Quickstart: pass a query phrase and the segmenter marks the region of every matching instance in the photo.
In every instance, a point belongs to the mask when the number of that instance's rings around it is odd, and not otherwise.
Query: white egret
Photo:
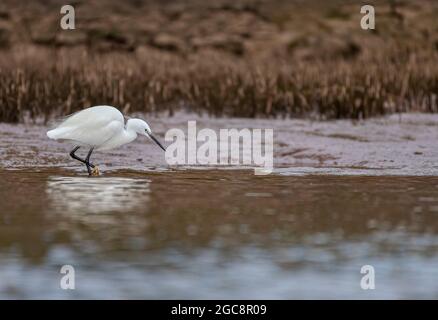
[[[69,153],[72,158],[85,164],[89,175],[99,175],[99,171],[98,167],[90,162],[90,158],[93,150],[109,150],[131,142],[137,138],[137,135],[143,135],[149,137],[165,151],[164,147],[152,134],[150,127],[144,120],[138,119],[128,119],[125,126],[124,116],[119,110],[111,106],[94,106],[75,113],[69,116],[55,128],[47,132],[47,136],[51,139],[70,142],[74,145],[74,149]],[[79,157],[74,153],[81,147],[88,147],[89,151],[85,159]]]

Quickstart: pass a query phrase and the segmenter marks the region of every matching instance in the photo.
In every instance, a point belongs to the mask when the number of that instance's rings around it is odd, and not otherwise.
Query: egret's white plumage
[[[73,114],[67,118],[55,128],[47,132],[47,136],[51,139],[70,142],[78,147],[86,147],[90,148],[90,155],[93,150],[109,150],[131,142],[136,139],[138,134],[149,137],[155,142],[164,150],[164,148],[152,134],[150,127],[146,122],[140,119],[129,119],[125,124],[124,117],[119,110],[111,106],[97,106],[88,108]],[[80,160],[86,164],[88,169],[89,165],[88,160],[84,161]],[[79,148],[76,148],[71,154],[75,159],[74,152]]]

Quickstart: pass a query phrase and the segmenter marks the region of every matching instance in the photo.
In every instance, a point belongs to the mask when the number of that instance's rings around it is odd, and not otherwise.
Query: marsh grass
[[[43,117],[46,121],[54,116],[64,115],[97,104],[115,105],[125,112],[167,112],[171,114],[177,109],[184,108],[193,111],[218,116],[245,117],[312,117],[320,119],[354,118],[358,119],[404,111],[437,112],[438,75],[436,61],[437,55],[431,52],[423,55],[395,53],[391,55],[363,57],[354,61],[302,61],[298,63],[284,61],[240,61],[213,53],[195,56],[189,59],[170,56],[163,58],[160,54],[148,55],[146,60],[128,53],[108,54],[90,54],[65,51],[43,51],[29,53],[18,58],[4,56],[0,63],[0,121],[19,122],[26,117],[31,119]]]

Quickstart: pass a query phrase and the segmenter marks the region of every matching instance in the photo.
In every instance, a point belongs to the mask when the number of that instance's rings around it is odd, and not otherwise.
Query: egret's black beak
[[[162,144],[150,133],[147,132],[147,133],[152,140],[164,151],[166,151],[166,150]]]

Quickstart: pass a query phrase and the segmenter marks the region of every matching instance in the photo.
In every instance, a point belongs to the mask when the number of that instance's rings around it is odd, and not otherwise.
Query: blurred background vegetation
[[[217,116],[248,117],[305,117],[319,119],[353,118],[359,119],[391,113],[408,111],[437,112],[438,76],[438,2],[430,0],[404,0],[358,1],[336,0],[279,0],[157,1],[77,0],[71,3],[76,10],[76,30],[61,30],[60,25],[62,0],[1,0],[0,5],[0,121],[19,122],[28,119],[47,119],[97,104],[112,104],[127,112],[165,112],[171,114],[179,108]],[[376,30],[361,30],[360,6],[371,3],[376,9]]]

